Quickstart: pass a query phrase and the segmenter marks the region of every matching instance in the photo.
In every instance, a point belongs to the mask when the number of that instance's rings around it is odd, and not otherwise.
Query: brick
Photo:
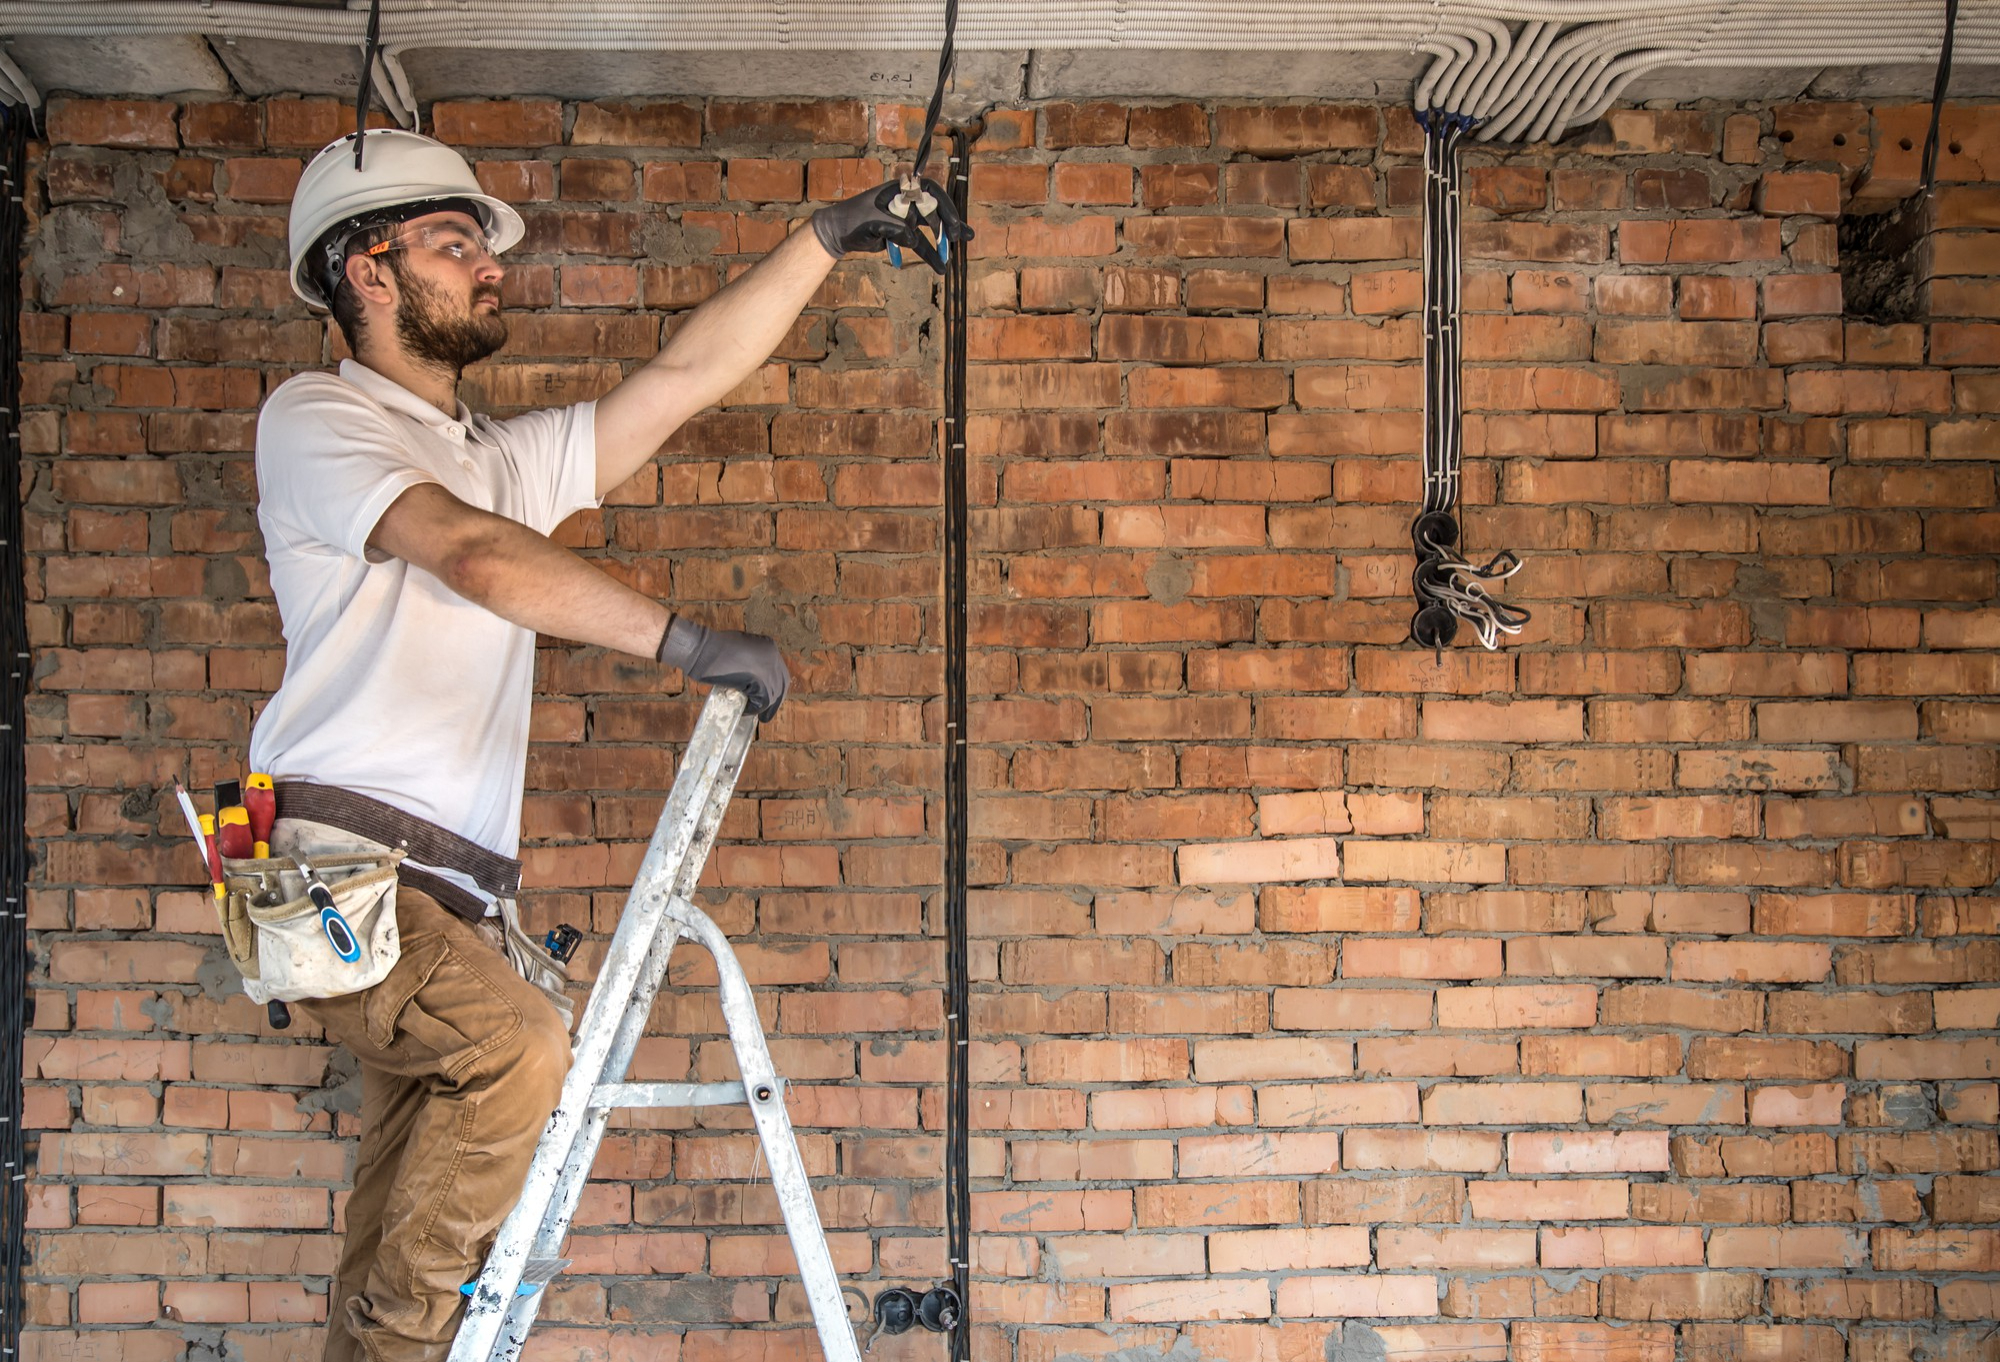
[[[1042,145],[1051,150],[1062,150],[1079,146],[1116,146],[1126,141],[1129,114],[1126,105],[1113,101],[1093,101],[1083,103],[1061,102],[1049,104],[1042,111]]]
[[[1791,1317],[1853,1318],[1858,1319],[1916,1319],[1929,1317],[1934,1310],[1932,1285],[1908,1280],[1822,1279],[1802,1278],[1798,1279],[1777,1279],[1772,1282],[1770,1303],[1773,1313]]]
[[[1290,156],[1300,152],[1372,148],[1378,143],[1379,127],[1377,112],[1369,107],[1313,104],[1278,106],[1224,106],[1217,111],[1216,143],[1226,148],[1261,156]]]
[[[1209,364],[1258,358],[1258,325],[1253,319],[1108,316],[1098,325],[1098,356],[1107,359],[1145,360],[1160,363]]]
[[[1296,261],[1362,261],[1412,259],[1420,253],[1420,223],[1408,218],[1350,218],[1346,219],[1296,219],[1289,225],[1290,257]]]
[[[1340,873],[1339,845],[1330,838],[1267,839],[1261,842],[1197,844],[1184,846],[1178,850],[1178,872],[1182,883],[1252,883],[1289,880],[1333,878]]]
[[[1594,358],[1607,363],[1742,366],[1756,362],[1758,335],[1754,325],[1746,322],[1712,321],[1659,322],[1602,320],[1596,326]]]
[[[1381,1274],[1369,1282],[1354,1273],[1331,1276],[1296,1276],[1283,1279],[1275,1295],[1279,1314],[1289,1316],[1356,1318],[1420,1315],[1435,1311],[1437,1304],[1437,1279],[1424,1274]]]
[[[1298,1223],[1300,1212],[1300,1191],[1297,1182],[1268,1180],[1196,1184],[1137,1188],[1134,1200],[1137,1223],[1141,1226],[1174,1226],[1286,1224]]]
[[[151,101],[60,98],[50,101],[47,110],[47,134],[51,144],[91,145],[115,147],[174,149],[179,143],[174,119],[175,107],[171,102]]]
[[[1129,166],[1091,163],[1061,163],[1054,168],[1053,185],[1055,200],[1062,203],[1130,205],[1133,201],[1133,173]]]
[[[1210,268],[1190,271],[1186,280],[1188,307],[1192,310],[1261,310],[1265,303],[1265,278],[1251,271]]]
[[[1204,147],[1210,144],[1210,119],[1207,110],[1200,104],[1184,102],[1161,106],[1135,106],[1129,110],[1126,142],[1136,150],[1149,150],[1173,147]]]
[[[1220,202],[1220,175],[1218,166],[1200,164],[1158,163],[1140,166],[1140,201],[1148,208],[1198,207]]]
[[[701,140],[701,114],[694,106],[664,102],[586,102],[578,104],[569,142],[575,146],[697,147]]]
[[[295,158],[249,157],[232,157],[223,162],[227,196],[239,202],[272,205],[289,204],[303,170],[303,163]]]
[[[1863,165],[1869,156],[1868,111],[1858,103],[1811,102],[1779,106],[1775,112],[1776,133],[1788,161],[1832,161],[1851,166]]]
[[[1279,219],[1179,215],[1129,218],[1124,221],[1124,236],[1139,255],[1170,257],[1174,259],[1275,256],[1284,248],[1285,224]]]
[[[440,101],[432,107],[432,132],[439,140],[453,145],[477,147],[532,147],[556,144],[561,141],[561,107],[554,100],[490,100],[482,101]]]
[[[1567,225],[1518,222],[1468,223],[1464,229],[1466,258],[1588,264],[1601,263],[1609,257],[1609,235],[1606,228],[1596,225]]]
[[[1520,1082],[1502,1086],[1438,1083],[1426,1091],[1423,1101],[1425,1123],[1447,1125],[1470,1124],[1565,1123],[1581,1119],[1582,1104],[1581,1091],[1575,1084]],[[1622,1183],[1618,1215],[1623,1215]]]
[[[1682,1273],[1659,1272],[1633,1277],[1608,1275],[1600,1280],[1601,1314],[1613,1319],[1722,1319],[1747,1317],[1757,1306],[1759,1278],[1747,1273],[1698,1272]]]
[[[1383,1228],[1378,1234],[1377,1263],[1383,1267],[1475,1268],[1480,1269],[1533,1266],[1536,1255],[1536,1236],[1533,1230],[1446,1229],[1436,1230]]]
[[[1671,221],[1628,220],[1618,224],[1619,259],[1625,264],[1714,263],[1777,260],[1781,254],[1779,224],[1775,219],[1760,221],[1682,219]]]
[[[1837,217],[1841,210],[1841,178],[1833,172],[1815,171],[1772,171],[1763,175],[1757,184],[1757,211],[1777,216],[1799,214],[1830,218]]]
[[[747,101],[713,100],[706,106],[708,132],[725,143],[808,142],[860,145],[868,140],[867,108],[857,100],[794,101],[769,100]]]
[[[1622,1180],[1600,1179],[1527,1180],[1494,1179],[1472,1183],[1468,1189],[1474,1215],[1482,1219],[1516,1220],[1544,1216],[1561,1219],[1624,1219],[1629,1212],[1629,1185]]]

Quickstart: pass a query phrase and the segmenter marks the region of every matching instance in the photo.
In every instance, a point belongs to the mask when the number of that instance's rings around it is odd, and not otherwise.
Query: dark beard
[[[509,335],[506,321],[499,311],[456,317],[447,315],[445,298],[438,288],[408,272],[396,270],[404,294],[396,313],[396,332],[413,358],[421,364],[447,371],[455,381],[464,368],[491,355],[503,347]],[[479,285],[474,288],[471,300],[475,308],[482,297],[499,298],[498,286]]]

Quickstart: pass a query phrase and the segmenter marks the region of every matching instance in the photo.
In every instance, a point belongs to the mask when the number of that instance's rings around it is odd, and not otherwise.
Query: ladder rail
[[[649,902],[646,910],[659,913],[649,947],[619,1019],[617,1029],[596,1083],[617,1083],[625,1077],[668,972],[672,954],[684,933],[669,907],[676,898],[686,898],[699,878],[730,802],[758,720],[747,712],[736,720],[697,821],[695,834],[674,884],[656,906]],[[609,1110],[596,1103],[570,1146],[539,1228],[529,1257],[554,1257],[574,1214],[603,1134]],[[510,1314],[521,1308],[518,1299]]]
[[[861,1362],[856,1338],[784,1100],[784,1085],[777,1075],[747,979],[719,927],[693,903],[678,897],[667,908],[668,915],[685,934],[702,942],[714,958],[722,1007],[755,1129],[760,1141],[826,1362]]]
[[[663,977],[668,959],[678,931],[662,932],[667,901],[684,880],[697,880],[738,777],[755,724],[741,692],[716,687],[708,697],[587,1004],[573,1049],[571,1067],[516,1204],[505,1217],[462,1317],[448,1362],[486,1362],[517,1356],[543,1292],[516,1296],[531,1246],[544,1227],[545,1214],[580,1133],[593,1124],[601,1138],[602,1116],[591,1121],[590,1093],[605,1076],[614,1047],[629,1035],[618,1078],[644,1026],[645,1011],[631,1021],[643,970],[655,965]],[[660,983],[655,978],[646,992],[647,1011]]]
[[[681,863],[674,888],[657,906],[649,900],[644,911],[657,915],[650,946],[636,976],[598,1078],[599,1085],[625,1078],[684,929],[672,914],[671,903],[691,892],[699,879],[730,802],[757,725],[756,716],[745,712],[734,721],[696,822],[694,836]],[[588,1097],[584,1117],[563,1156],[526,1256],[529,1261],[554,1259],[559,1253],[585,1189],[612,1110]],[[490,1362],[512,1362],[523,1346],[541,1304],[542,1292],[511,1297]],[[662,814],[663,825],[670,817],[671,808]]]

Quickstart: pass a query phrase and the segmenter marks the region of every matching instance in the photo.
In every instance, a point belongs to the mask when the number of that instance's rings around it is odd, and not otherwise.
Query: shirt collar
[[[463,401],[459,400],[457,416],[447,415],[434,405],[401,385],[356,360],[349,358],[341,361],[338,376],[354,385],[386,409],[442,431],[445,427],[456,425],[462,432],[471,428],[474,415]]]

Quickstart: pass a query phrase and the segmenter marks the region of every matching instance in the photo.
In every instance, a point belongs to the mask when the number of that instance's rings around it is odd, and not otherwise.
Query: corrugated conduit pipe
[[[1884,6],[1877,0],[1510,0],[1444,6],[1429,0],[1243,0],[1221,7],[1203,0],[1006,0],[967,9],[956,40],[962,50],[1006,50],[1028,45],[1082,49],[1409,51],[1434,55],[1414,100],[1418,108],[1445,108],[1480,120],[1479,139],[1539,137],[1600,116],[1632,79],[1661,65],[1772,66],[1931,59],[1942,36],[1941,18],[1924,7]],[[619,50],[925,50],[937,42],[937,10],[931,0],[716,0],[667,8],[640,0],[575,0],[556,8],[541,0],[467,0],[442,9],[434,0],[384,0],[378,88],[399,122],[412,123],[417,100],[397,55],[412,48]],[[233,0],[0,0],[0,34],[80,37],[192,35],[360,46],[366,21],[364,0],[337,11]],[[1986,2],[1961,14],[1959,61],[1969,64],[2000,62],[2000,7]],[[34,105],[39,95],[19,66],[0,55],[0,94]]]

